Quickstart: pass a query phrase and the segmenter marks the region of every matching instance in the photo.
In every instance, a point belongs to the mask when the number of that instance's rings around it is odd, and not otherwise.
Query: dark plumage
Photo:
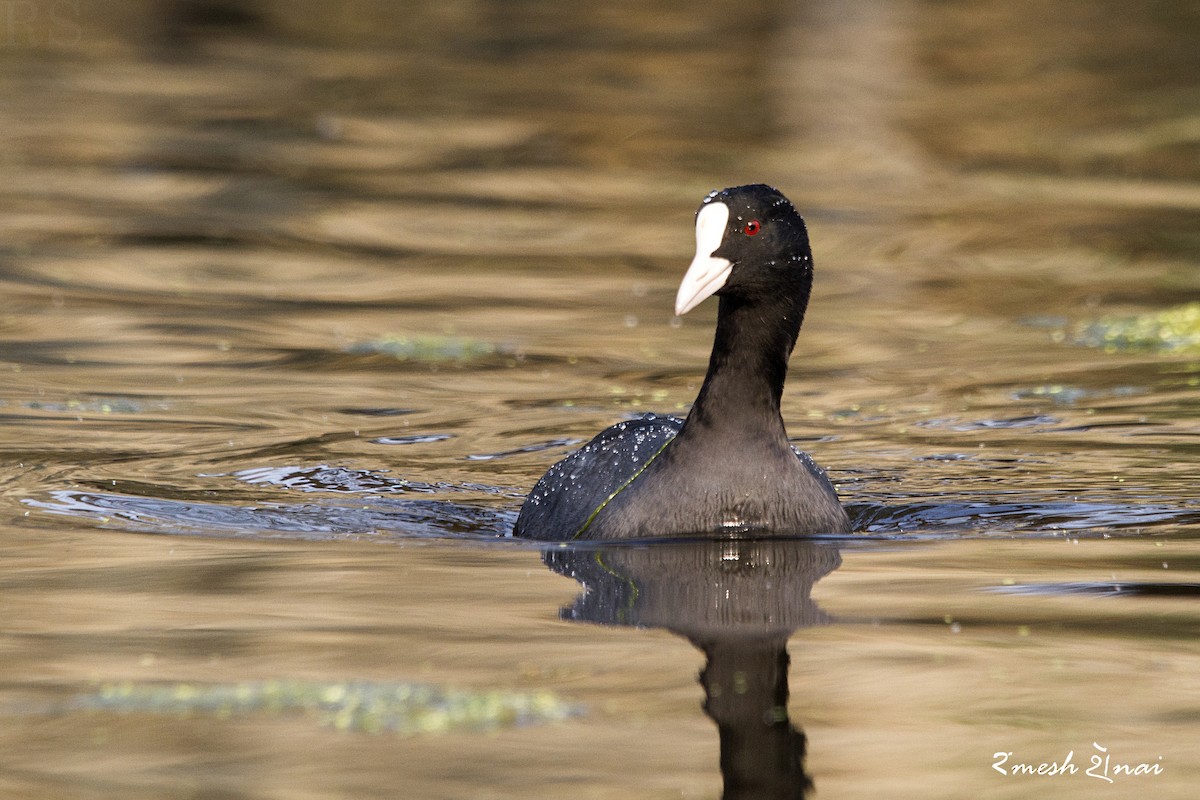
[[[549,540],[633,538],[729,532],[775,534],[848,533],[849,521],[826,474],[807,456],[790,446],[779,407],[790,355],[802,323],[812,284],[812,258],[805,224],[790,202],[772,187],[759,184],[716,191],[705,198],[696,216],[697,252],[677,295],[676,314],[684,314],[712,293],[720,297],[716,333],[706,378],[686,420],[653,415],[616,424],[550,468],[528,495],[516,525],[516,536]]]

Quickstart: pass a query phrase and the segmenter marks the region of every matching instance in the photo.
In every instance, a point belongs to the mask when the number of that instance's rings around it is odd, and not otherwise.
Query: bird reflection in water
[[[805,770],[806,736],[789,718],[787,708],[789,693],[787,640],[796,629],[826,623],[829,619],[810,598],[812,584],[841,565],[839,550],[832,542],[807,539],[700,541],[562,548],[545,551],[542,559],[554,571],[578,580],[585,590],[561,614],[564,619],[612,625],[664,628],[689,639],[708,659],[699,677],[705,693],[704,711],[718,726],[724,800],[803,798],[813,789],[813,781]]]

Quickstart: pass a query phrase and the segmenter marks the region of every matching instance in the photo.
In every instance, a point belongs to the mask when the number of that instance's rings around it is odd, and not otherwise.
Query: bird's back
[[[605,502],[630,482],[680,431],[684,421],[673,417],[650,414],[643,417],[622,422],[605,429],[584,446],[552,466],[533,488],[522,507],[515,529],[515,536],[545,540],[569,540],[580,534]]]

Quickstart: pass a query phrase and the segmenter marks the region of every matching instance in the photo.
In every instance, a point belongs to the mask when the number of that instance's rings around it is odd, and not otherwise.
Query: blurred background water
[[[0,0],[0,598],[0,795],[16,797],[797,797],[813,782],[822,797],[1092,797],[1109,784],[1083,774],[1095,754],[1154,773],[1114,777],[1113,791],[1188,798],[1197,782],[1200,553],[1195,460],[1200,448],[1200,9],[1156,0],[631,3],[134,0]],[[756,180],[778,185],[808,219],[818,279],[783,405],[791,434],[829,470],[860,531],[844,542],[728,543],[542,551],[506,538],[524,493],[552,461],[614,420],[645,411],[684,413],[704,374],[715,308],[673,318],[670,300],[693,248],[692,213],[707,191]],[[1079,772],[1033,778],[992,764],[1061,762],[1071,752]]]

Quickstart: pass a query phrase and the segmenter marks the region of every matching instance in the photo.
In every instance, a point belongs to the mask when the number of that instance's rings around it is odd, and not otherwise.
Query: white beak
[[[696,253],[679,287],[675,305],[675,315],[682,316],[722,287],[728,279],[732,266],[731,261],[712,255],[721,245],[730,213],[728,206],[719,202],[713,202],[704,206],[699,212],[696,219]]]

